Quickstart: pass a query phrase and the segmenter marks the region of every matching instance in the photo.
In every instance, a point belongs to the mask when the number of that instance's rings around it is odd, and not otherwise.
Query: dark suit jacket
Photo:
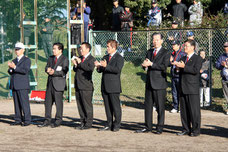
[[[150,59],[153,63],[154,64],[150,67],[148,67],[146,82],[146,87],[148,90],[151,86],[154,89],[166,89],[168,86],[166,76],[166,70],[169,64],[170,60],[170,54],[166,49],[162,48],[161,48],[159,52],[157,54],[155,58],[153,60],[153,49],[149,50],[147,53],[146,58]]]
[[[10,87],[10,89],[21,90],[28,90],[30,89],[29,80],[29,73],[31,64],[31,60],[27,57],[23,56],[20,60],[21,61],[17,62],[17,58],[16,58],[12,61],[15,63],[16,67],[16,69],[9,68],[8,72],[11,76]]]
[[[117,52],[113,56],[109,62],[109,55],[105,55],[102,60],[106,59],[105,60],[107,61],[107,65],[106,68],[100,67],[96,70],[100,73],[102,72],[102,80],[101,89],[102,93],[104,91],[108,93],[120,93],[122,92],[121,87],[121,82],[120,77],[121,71],[123,67],[124,63],[124,60],[122,56]]]
[[[186,64],[184,68],[180,70],[181,89],[183,94],[199,94],[199,86],[200,70],[202,65],[202,61],[203,61],[201,57],[195,54],[189,59],[189,60]],[[183,56],[181,60],[184,62],[186,61],[187,56]]]
[[[66,87],[66,75],[68,71],[68,67],[69,63],[68,58],[63,55],[61,55],[57,61],[56,65],[55,62],[55,56],[50,56],[48,59],[47,64],[45,68],[45,72],[47,72],[47,68],[50,67],[55,71],[53,75],[49,75],[48,77],[47,86],[48,87],[51,80],[53,83],[53,85],[56,91],[64,91]]]
[[[91,55],[89,55],[84,61],[84,62],[77,65],[77,67],[74,66],[73,69],[76,73],[75,76],[75,86],[76,90],[86,90],[90,91],[94,90],[93,85],[92,79],[92,75],[95,65],[94,66],[95,58]],[[82,57],[81,58],[82,60]]]

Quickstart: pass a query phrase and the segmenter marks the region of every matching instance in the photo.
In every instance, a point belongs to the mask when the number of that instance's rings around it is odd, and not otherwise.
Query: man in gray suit
[[[63,44],[59,43],[54,43],[53,46],[53,53],[54,55],[49,57],[45,70],[45,71],[48,75],[47,87],[46,91],[45,104],[45,120],[43,124],[42,125],[38,125],[38,127],[46,127],[50,125],[53,128],[58,127],[61,125],[63,112],[63,94],[66,87],[66,75],[68,71],[68,66],[69,62],[67,58],[61,52],[65,49],[64,48]],[[53,101],[56,105],[56,113],[55,120],[54,124],[51,125],[51,113]]]

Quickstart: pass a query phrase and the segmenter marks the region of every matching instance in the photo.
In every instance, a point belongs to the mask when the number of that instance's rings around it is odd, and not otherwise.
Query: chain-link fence
[[[122,86],[121,102],[139,102],[144,101],[145,86],[146,72],[141,68],[141,64],[145,57],[146,51],[152,48],[152,34],[155,32],[160,32],[164,37],[163,47],[167,48],[171,53],[172,51],[171,42],[168,38],[172,36],[179,40],[183,44],[186,39],[187,41],[187,34],[190,30],[194,33],[194,38],[198,44],[197,49],[198,51],[202,50],[206,51],[206,57],[210,60],[210,65],[209,69],[211,78],[209,81],[211,88],[211,94],[212,100],[219,100],[223,99],[222,87],[221,84],[220,71],[215,68],[215,62],[220,55],[224,52],[223,47],[224,42],[227,41],[227,35],[225,35],[225,29],[183,29],[179,30],[143,31],[121,32],[116,32],[90,31],[90,42],[93,46],[92,50],[92,54],[96,57],[97,60],[100,60],[106,52],[106,42],[110,39],[116,39],[119,43],[118,52],[124,57],[125,61],[121,76]],[[100,88],[101,84],[101,74],[94,72],[93,76],[95,89],[94,96],[94,101],[102,100]],[[171,90],[170,72],[170,68],[167,69],[168,76],[168,80],[169,84],[167,98],[168,101],[172,101]]]

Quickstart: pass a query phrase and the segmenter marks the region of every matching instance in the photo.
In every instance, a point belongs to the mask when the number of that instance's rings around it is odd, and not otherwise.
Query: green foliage
[[[7,26],[5,26],[5,31],[7,34],[7,42],[15,43],[15,42],[20,40],[20,28],[18,27],[20,23],[20,1],[18,0],[3,0],[1,1],[0,2],[0,7],[3,14],[3,18],[4,22]],[[62,9],[66,9],[67,0],[38,0],[37,3],[38,20],[38,24],[43,23],[43,19],[45,15],[49,15],[55,23],[53,24],[63,24],[63,22],[58,22],[62,20],[60,16],[63,15]],[[23,5],[23,10],[28,18],[32,21],[34,20],[34,4],[33,0],[24,0]]]
[[[204,28],[213,27],[211,28],[226,27],[227,25],[227,20],[223,18],[225,18],[223,11],[222,13],[222,9],[221,11],[218,11],[217,15],[214,15],[206,13],[204,14],[202,23],[201,27]]]

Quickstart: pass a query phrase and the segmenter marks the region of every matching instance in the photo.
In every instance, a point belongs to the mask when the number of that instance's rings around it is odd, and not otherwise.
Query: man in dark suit
[[[72,61],[74,65],[73,70],[76,72],[75,77],[75,90],[76,100],[80,117],[81,125],[78,127],[75,128],[81,130],[92,128],[93,116],[93,107],[92,102],[93,90],[94,90],[93,86],[92,75],[95,65],[94,66],[95,58],[90,54],[91,46],[88,42],[83,42],[81,46],[80,53],[81,51],[81,57],[75,57]]]
[[[158,115],[158,119],[156,129],[156,134],[161,134],[163,130],[165,113],[166,90],[167,86],[168,88],[166,77],[166,70],[169,64],[170,60],[170,54],[167,50],[162,47],[163,40],[163,36],[159,33],[154,33],[153,36],[153,43],[154,49],[149,50],[147,53],[146,58],[143,63],[142,66],[147,69],[146,85],[145,100],[145,122],[146,128],[145,128],[141,130],[137,130],[136,133],[141,133],[148,132],[152,131],[152,121],[153,105],[155,104]]]
[[[187,40],[184,45],[185,49],[184,49],[187,56],[183,57],[182,58],[180,62],[175,61],[175,65],[180,68],[180,84],[181,86],[180,103],[181,119],[183,128],[183,132],[177,133],[177,135],[182,135],[199,136],[200,134],[201,115],[200,110],[199,86],[200,71],[202,64],[202,58],[194,53],[195,47],[195,41],[193,40]]]
[[[62,43],[54,43],[53,46],[53,55],[48,58],[47,64],[45,68],[45,71],[48,75],[47,85],[45,101],[45,120],[43,124],[42,125],[38,125],[38,127],[46,127],[50,125],[53,128],[58,127],[61,125],[63,112],[63,94],[66,87],[66,75],[68,71],[68,65],[69,63],[67,57],[65,57],[62,53],[64,49],[64,47]],[[56,105],[56,111],[55,122],[51,125],[51,117],[52,105],[54,101]]]
[[[29,96],[28,96],[30,88],[29,83],[29,73],[31,64],[31,60],[28,57],[24,56],[25,47],[24,47],[23,43],[18,42],[15,46],[15,53],[17,56],[12,62],[8,62],[9,69],[8,72],[11,76],[10,84],[10,88],[13,92],[14,105],[15,113],[15,122],[10,125],[19,125],[26,126],[30,125],[31,121],[31,114],[29,100]]]
[[[120,78],[121,72],[122,69],[124,64],[124,60],[122,56],[117,52],[117,41],[113,40],[109,40],[108,42],[107,40],[107,49],[108,55],[104,56],[101,62],[95,61],[95,65],[97,68],[97,70],[100,74],[102,71],[102,79],[101,88],[102,96],[104,101],[107,120],[107,124],[104,128],[100,128],[99,131],[103,131],[110,130],[115,131],[113,132],[119,131],[121,123],[121,114],[122,116],[120,101],[119,96],[120,98],[120,93],[122,92],[121,87],[121,82]],[[113,119],[113,114],[115,119],[114,121]]]

